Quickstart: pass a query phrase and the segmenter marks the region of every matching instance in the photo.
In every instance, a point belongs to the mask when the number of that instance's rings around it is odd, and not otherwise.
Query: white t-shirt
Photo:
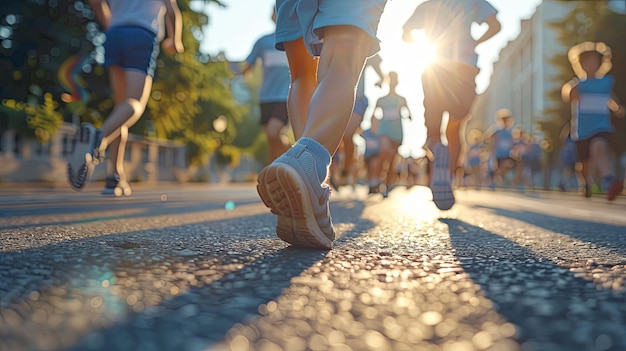
[[[154,33],[160,41],[164,36],[164,16],[166,12],[166,8],[163,0],[107,0],[111,11],[110,27],[123,26],[137,26],[142,27]]]

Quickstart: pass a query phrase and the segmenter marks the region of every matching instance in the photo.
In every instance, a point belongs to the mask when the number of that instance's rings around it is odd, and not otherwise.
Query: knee
[[[145,110],[145,105],[143,104],[138,100],[134,98],[128,98],[125,100],[125,104],[129,106],[133,113],[132,115],[135,117],[138,117],[142,115]]]

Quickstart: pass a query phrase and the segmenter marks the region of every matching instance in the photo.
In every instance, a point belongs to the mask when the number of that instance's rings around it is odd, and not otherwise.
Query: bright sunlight
[[[382,59],[382,69],[385,74],[391,71],[396,71],[399,76],[398,93],[406,98],[410,109],[413,121],[403,120],[405,139],[399,151],[402,156],[408,156],[419,157],[423,155],[422,145],[425,141],[426,136],[423,117],[423,95],[421,81],[421,75],[423,71],[436,57],[436,51],[427,38],[423,31],[416,31],[412,32],[414,41],[409,43],[402,40],[402,25],[413,12],[419,1],[402,1],[388,2],[388,3],[380,23],[378,34],[381,41],[381,48],[380,55]],[[386,94],[387,90],[386,84],[380,89],[371,85],[374,81],[374,72],[366,72],[366,90],[371,104],[375,103],[376,99]],[[369,128],[369,120],[367,116],[362,127]],[[371,107],[365,115],[373,112]]]

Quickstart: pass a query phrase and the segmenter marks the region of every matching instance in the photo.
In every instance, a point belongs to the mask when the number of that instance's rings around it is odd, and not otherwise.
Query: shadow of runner
[[[259,307],[279,297],[291,284],[291,279],[298,276],[326,257],[327,251],[311,250],[288,247],[261,257],[247,264],[242,268],[204,286],[189,289],[186,293],[163,302],[159,305],[139,313],[133,314],[124,322],[115,324],[112,328],[95,331],[82,341],[66,350],[70,351],[97,350],[174,350],[197,351],[205,350],[223,339],[228,331],[238,323],[242,323],[259,314]],[[338,218],[349,219],[354,216],[355,212],[361,213],[365,205],[358,201],[333,202],[333,213],[339,213]],[[374,225],[369,221],[361,219],[337,240],[337,245],[352,240]]]
[[[240,270],[231,273],[205,286],[189,289],[186,293],[166,301],[158,306],[130,316],[126,321],[115,325],[111,328],[91,333],[87,339],[66,350],[129,350],[152,349],[198,351],[205,349],[215,342],[222,339],[228,330],[235,325],[257,314],[259,306],[279,296],[291,283],[291,278],[298,276],[316,262],[324,258],[327,252],[297,249],[288,247],[262,257],[248,264]]]
[[[626,227],[622,226],[567,218],[557,217],[529,211],[513,211],[504,209],[482,206],[476,206],[479,208],[489,210],[495,213],[495,214],[525,222],[551,231],[563,234],[582,241],[592,243],[599,246],[616,251],[623,255],[626,255],[626,240],[624,240],[624,234],[626,231]]]
[[[220,220],[206,221],[76,239],[13,252],[3,252],[0,256],[0,297],[0,349],[21,350],[57,349],[80,350],[202,350],[224,337],[226,332],[235,325],[259,313],[259,306],[281,295],[283,290],[291,284],[291,278],[299,275],[326,256],[326,252],[288,248],[275,236],[275,217],[267,213]],[[346,229],[339,245],[362,234],[374,225],[360,216],[364,204],[338,202],[332,204],[333,211]],[[60,235],[52,229],[47,235]]]
[[[448,225],[451,244],[462,266],[474,282],[479,284],[498,312],[518,327],[518,339],[526,351],[535,350],[565,351],[578,350],[626,350],[626,308],[624,294],[617,295],[605,290],[598,290],[593,283],[575,277],[568,270],[538,256],[533,252],[509,240],[480,228],[455,219],[439,219]]]
[[[15,212],[6,211],[0,215],[0,220],[10,216],[15,218],[26,217],[34,218],[38,215],[45,216],[81,215],[85,213],[86,218],[71,220],[46,221],[35,223],[9,224],[0,224],[0,230],[7,230],[31,228],[46,226],[57,226],[77,224],[92,223],[109,220],[137,219],[154,216],[171,215],[223,209],[225,204],[207,203],[200,204],[181,201],[175,201],[161,202],[157,201],[129,202],[114,198],[110,198],[98,203],[64,205],[56,208],[49,203],[43,204],[38,204],[20,212]],[[248,201],[238,201],[237,206],[257,203],[261,200],[250,200]],[[119,214],[111,215],[102,215],[108,211],[113,211]]]

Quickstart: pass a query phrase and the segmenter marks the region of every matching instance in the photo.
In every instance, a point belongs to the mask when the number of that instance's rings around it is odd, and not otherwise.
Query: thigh
[[[120,66],[112,65],[107,67],[109,81],[112,90],[114,103],[117,105],[123,102],[126,97],[126,78],[124,70]]]
[[[423,99],[424,113],[425,120],[427,127],[435,121],[440,121],[445,111],[446,100],[446,95],[441,84],[434,67],[427,67],[422,74]]]
[[[126,82],[125,95],[125,99],[131,99],[139,101],[144,107],[146,106],[150,93],[153,81],[152,77],[140,71],[134,70],[125,70],[124,74]]]
[[[587,161],[589,158],[590,154],[589,153],[590,141],[591,140],[588,139],[584,140],[580,140],[575,142],[578,159],[581,161]]]
[[[386,158],[387,158],[392,154],[393,150],[393,146],[391,138],[390,138],[386,135],[380,135],[380,154]]]

